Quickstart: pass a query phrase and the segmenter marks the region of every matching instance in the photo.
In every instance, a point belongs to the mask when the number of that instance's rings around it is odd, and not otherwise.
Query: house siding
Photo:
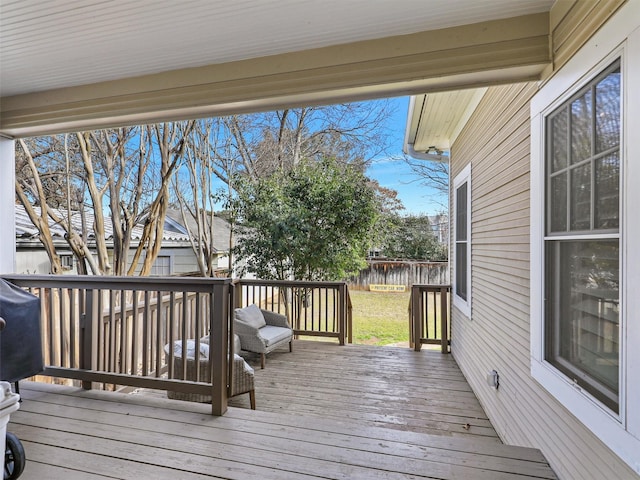
[[[607,19],[621,7],[628,0],[600,0],[596,1],[572,0],[557,1],[552,8],[550,14],[551,47],[553,63],[546,72],[545,76],[549,76],[563,66],[589,39]]]
[[[490,88],[451,149],[451,178],[472,162],[472,260],[472,318],[468,318],[455,308],[452,309],[452,352],[503,441],[510,444],[540,448],[561,479],[634,479],[639,478],[629,467],[533,379],[530,372],[530,314],[529,310],[530,280],[530,110],[529,101],[537,90],[536,82]],[[486,373],[494,369],[500,373],[500,386],[497,391],[487,386]]]

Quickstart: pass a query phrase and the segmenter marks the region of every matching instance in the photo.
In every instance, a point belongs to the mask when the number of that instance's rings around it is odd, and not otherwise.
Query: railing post
[[[85,290],[85,296],[86,298],[84,311],[81,316],[80,335],[81,342],[79,347],[80,351],[79,366],[81,370],[95,370],[97,365],[97,339],[99,326],[97,322],[99,317],[97,310],[98,304],[95,297],[101,291],[91,290]],[[89,391],[92,387],[92,382],[88,381],[82,381],[82,388]]]
[[[353,308],[351,298],[348,290],[348,286],[346,286],[347,302],[347,321],[348,341],[349,345],[353,343]]]
[[[412,304],[411,309],[414,345],[414,350],[418,352],[421,351],[422,344],[421,340],[422,336],[422,328],[423,296],[420,287],[412,286],[411,299]]]
[[[223,284],[214,284],[212,291],[212,301],[210,317],[210,347],[210,356],[212,372],[212,415],[221,416],[226,412],[228,399],[227,394],[228,387],[227,380],[228,343],[229,299],[229,286],[227,282]]]
[[[243,287],[241,279],[235,279],[232,283],[232,308],[243,308],[243,300],[242,295],[243,291]]]
[[[440,290],[441,302],[441,307],[440,305],[441,313],[441,353],[448,353],[448,310],[448,288],[442,286]]]
[[[339,309],[338,313],[339,317],[339,345],[345,345],[347,320],[346,319],[347,316],[346,311],[346,298],[347,290],[346,283],[342,283],[338,288],[339,294]]]

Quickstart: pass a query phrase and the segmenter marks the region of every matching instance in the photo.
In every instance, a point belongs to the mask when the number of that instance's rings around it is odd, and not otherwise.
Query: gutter
[[[415,159],[421,160],[441,162],[449,162],[449,156],[447,155],[429,153],[432,149],[423,152],[414,150],[414,143],[410,143],[409,140],[414,108],[415,108],[415,103],[417,96],[413,95],[410,98],[407,115],[405,135],[403,149],[404,153]],[[416,133],[418,129],[418,124],[416,127]],[[433,150],[438,151],[434,146]],[[418,122],[421,120],[418,117]]]
[[[415,151],[413,143],[405,143],[403,150],[404,153],[416,159],[423,160],[441,162],[449,162],[449,156],[440,154],[433,154],[426,152]]]

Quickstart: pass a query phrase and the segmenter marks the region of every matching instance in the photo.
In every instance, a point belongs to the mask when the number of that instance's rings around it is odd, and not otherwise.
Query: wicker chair
[[[254,370],[239,355],[233,354],[233,377],[231,383],[231,397],[249,392],[251,409],[256,410],[254,378]],[[209,382],[211,377],[210,375],[208,353],[208,336],[200,340],[201,354],[199,358],[199,378],[196,378],[196,368],[195,355],[191,355],[187,354],[186,375],[186,380],[192,381]],[[168,398],[203,403],[209,403],[212,399],[211,395],[178,392],[174,391],[167,391]],[[181,351],[174,350],[173,360],[174,372],[181,372],[183,368],[183,360]],[[169,358],[170,344],[166,344],[164,348],[165,353]],[[181,348],[182,341],[178,340],[173,344]],[[187,341],[196,344],[193,340]]]
[[[261,368],[265,368],[265,360],[266,354],[281,346],[289,344],[289,351],[292,351],[292,346],[293,332],[287,320],[286,316],[273,312],[260,309],[255,305],[249,305],[248,307],[235,309],[234,314],[234,332],[240,338],[241,350],[261,354]]]

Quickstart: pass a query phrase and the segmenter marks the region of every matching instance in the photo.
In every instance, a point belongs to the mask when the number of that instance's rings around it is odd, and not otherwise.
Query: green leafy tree
[[[383,249],[383,253],[386,257],[418,260],[447,261],[447,252],[446,247],[438,242],[431,227],[431,224],[427,215],[408,215],[406,216],[396,216],[394,220],[393,235],[386,236]]]
[[[233,204],[237,233],[236,258],[243,266],[241,273],[250,271],[264,279],[339,280],[357,272],[366,264],[366,256],[379,215],[379,204],[375,192],[360,169],[330,159],[303,161],[295,168],[286,171],[280,170],[268,177],[256,179],[242,178],[236,184],[236,197]]]

